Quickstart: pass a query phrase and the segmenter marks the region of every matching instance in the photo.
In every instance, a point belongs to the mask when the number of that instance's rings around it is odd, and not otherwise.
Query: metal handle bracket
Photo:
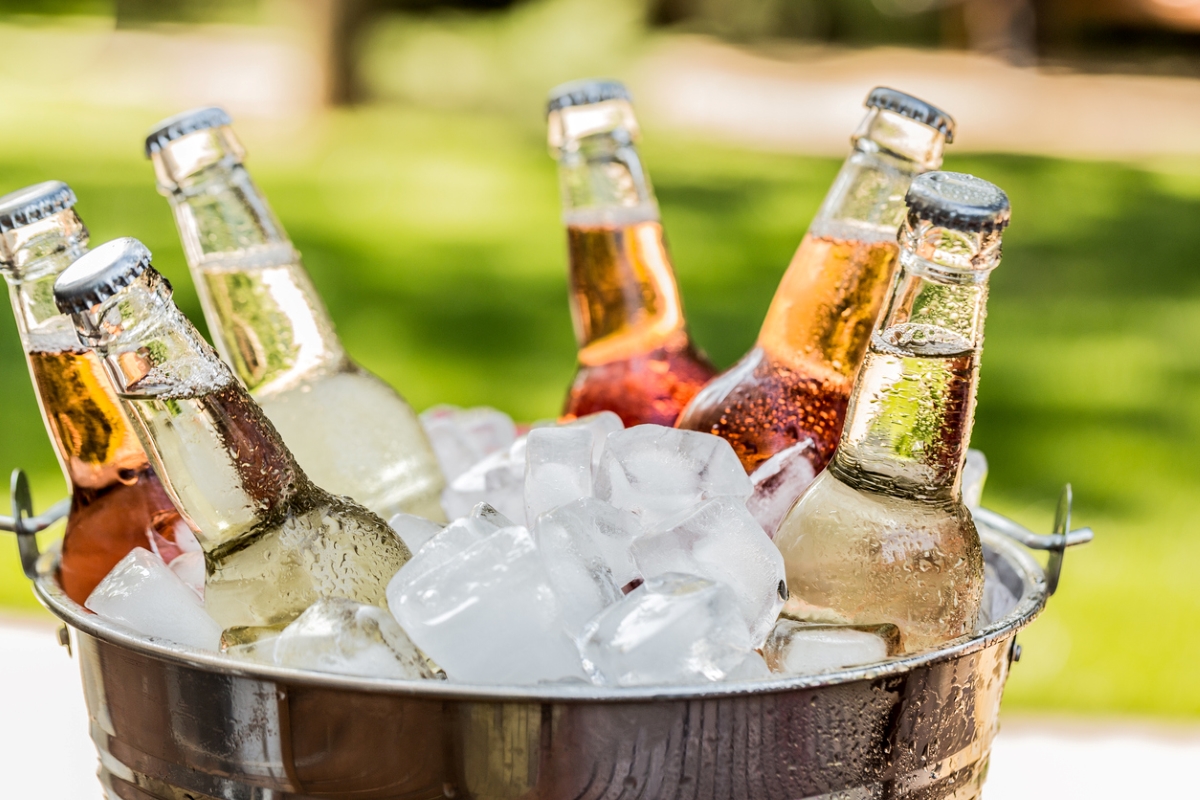
[[[1072,488],[1069,483],[1064,486],[1059,498],[1053,531],[1050,535],[1038,534],[995,512],[982,508],[972,509],[972,515],[978,522],[995,531],[1011,538],[1028,548],[1048,551],[1049,557],[1045,570],[1048,596],[1054,594],[1059,584],[1065,552],[1067,548],[1088,543],[1094,538],[1094,533],[1088,526],[1072,530],[1070,526],[1073,499]]]
[[[70,498],[65,498],[56,503],[40,515],[33,516],[31,495],[27,478],[23,470],[15,469],[11,477],[11,498],[12,516],[0,516],[0,530],[7,530],[16,534],[23,572],[31,581],[37,578],[37,564],[40,554],[36,538],[37,534],[68,514],[71,503]]]

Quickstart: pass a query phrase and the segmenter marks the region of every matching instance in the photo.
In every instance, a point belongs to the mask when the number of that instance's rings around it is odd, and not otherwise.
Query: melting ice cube
[[[449,519],[455,519],[467,514],[472,507],[481,502],[487,502],[511,519],[522,520],[525,514],[524,485],[526,437],[521,437],[506,449],[487,456],[451,482],[442,495],[443,509]]]
[[[459,476],[484,457],[509,447],[516,438],[516,429],[511,418],[499,411],[484,406],[464,410],[453,406],[439,405],[429,409],[419,416],[429,438],[446,479],[450,481]]]
[[[762,649],[767,663],[773,672],[788,675],[806,675],[883,661],[889,656],[889,643],[884,637],[876,633],[849,626],[803,623],[781,618],[771,633]]]
[[[545,427],[532,430],[528,435],[526,450],[526,468],[524,482],[525,517],[531,525],[541,514],[583,497],[590,497],[592,493],[592,458],[594,438],[593,432],[585,427]]]
[[[398,513],[387,522],[409,549],[411,553],[417,553],[428,541],[441,532],[444,526],[423,517],[405,513]]]
[[[647,578],[670,572],[698,575],[728,586],[733,590],[754,645],[759,646],[771,630],[787,597],[784,562],[781,553],[750,514],[741,499],[728,497],[709,500],[693,510],[666,521],[657,529],[634,540],[632,547],[633,555],[642,575]]]
[[[564,621],[570,633],[577,636],[585,623],[604,608],[621,599],[623,587],[640,577],[630,551],[630,544],[641,531],[638,520],[630,513],[589,497],[578,500],[539,517],[535,530],[535,539],[556,593],[561,602]]]
[[[423,571],[418,563],[421,553],[401,569],[387,586],[388,607],[412,640],[454,680],[490,684],[524,684],[583,676],[578,650],[566,633],[550,579],[530,533],[522,527],[513,526],[499,530],[444,563]]]
[[[135,548],[115,566],[87,599],[85,606],[103,618],[116,622],[144,635],[166,639],[197,648],[218,650],[222,628],[206,613],[196,592],[186,584],[158,557],[145,548]]]
[[[729,443],[721,438],[710,434],[643,424],[610,434],[595,479],[595,496],[638,515],[647,527],[694,507],[704,500],[716,497],[736,498],[743,504],[753,491],[750,481]]]
[[[723,680],[740,668],[753,650],[732,589],[697,576],[668,574],[649,579],[619,602],[608,608],[589,623],[579,642],[585,666],[595,683],[614,686],[705,682]]]
[[[972,510],[981,506],[982,495],[988,472],[988,465],[986,457],[982,451],[972,449],[968,449],[962,474],[962,495],[963,503]]]
[[[206,575],[206,567],[203,551],[188,551],[178,556],[170,562],[169,568],[203,600]]]
[[[584,416],[563,424],[567,428],[581,428],[591,431],[593,435],[593,469],[598,468],[607,440],[608,435],[624,429],[624,424],[618,415],[610,411],[603,411]]]
[[[324,598],[317,601],[273,639],[254,645],[269,652],[273,662],[281,666],[368,677],[403,678],[415,679],[435,677],[424,657],[397,623],[387,612],[373,605],[366,605],[342,598]]]
[[[808,456],[814,452],[813,440],[807,439],[778,453],[762,463],[750,476],[753,492],[746,507],[772,539],[780,522],[797,499],[815,478],[815,472]]]
[[[459,518],[442,529],[424,544],[405,565],[411,575],[437,568],[447,563],[500,529],[514,524],[488,504],[479,502],[467,516]]]

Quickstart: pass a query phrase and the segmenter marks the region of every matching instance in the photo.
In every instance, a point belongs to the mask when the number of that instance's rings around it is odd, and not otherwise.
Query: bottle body
[[[854,147],[782,278],[753,349],[735,365],[708,385],[683,412],[677,426],[723,436],[732,444],[748,473],[779,452],[809,440],[803,453],[817,473],[825,467],[836,449],[852,388],[866,352],[871,332],[891,288],[898,251],[895,238],[904,214],[903,197],[915,175],[939,165],[945,136],[923,124],[874,108],[856,136]]]
[[[641,221],[624,223],[587,220],[587,214],[567,225],[570,266],[571,306],[581,347],[578,352],[579,366],[565,405],[565,413],[578,417],[606,410],[616,412],[627,425],[650,423],[672,426],[685,405],[716,372],[704,356],[694,347],[684,325],[681,306],[663,236],[662,226],[655,215]]]
[[[228,126],[195,131],[166,144],[153,156],[160,189],[170,200],[187,258],[216,347],[282,434],[306,472],[331,492],[352,497],[383,516],[404,512],[441,520],[440,495],[445,484],[431,447],[411,406],[387,384],[351,361],[340,344],[330,318],[288,238],[242,164],[242,149]]]
[[[239,642],[255,638],[246,631],[278,628],[294,619],[320,597],[343,597],[384,607],[386,583],[411,555],[381,518],[349,500],[330,494],[309,481],[291,459],[280,457],[281,439],[249,395],[231,377],[228,383],[181,395],[129,395],[125,401],[141,427],[159,470],[182,508],[188,509],[206,556],[205,608]]]
[[[893,624],[900,628],[904,652],[920,651],[973,631],[983,591],[983,559],[978,534],[955,482],[936,491],[914,492],[912,486],[929,486],[933,463],[941,474],[959,473],[969,439],[978,362],[975,350],[917,357],[890,349],[885,342],[900,332],[884,331],[867,354],[855,393],[855,408],[876,409],[877,416],[868,424],[854,412],[830,465],[801,496],[777,529],[775,541],[784,555],[792,604],[784,611],[800,619],[855,624]],[[878,430],[889,427],[909,431],[893,440],[884,440]],[[907,451],[913,458],[895,458],[895,450]]]
[[[581,416],[606,410],[619,414],[626,426],[649,423],[672,426],[684,407],[717,371],[691,341],[654,194],[635,144],[639,129],[625,88],[614,82],[584,82],[561,86],[552,93],[548,118],[550,151],[557,160],[569,259],[570,306],[578,345],[578,368],[564,407],[566,415]]]
[[[412,555],[381,518],[350,499],[333,495],[310,481],[262,410],[171,301],[169,285],[147,265],[144,273],[102,301],[73,313],[80,340],[100,352],[109,378],[165,488],[200,543],[206,561],[205,609],[225,628],[230,641],[247,642],[260,631],[287,624],[320,597],[342,597],[383,606],[387,581]],[[116,240],[76,263],[76,274],[105,268],[121,250],[149,255],[135,240]],[[70,293],[70,269],[55,287],[61,306]]]
[[[900,273],[872,338],[848,407],[846,423],[829,467],[803,492],[779,525],[774,541],[784,555],[790,598],[784,612],[800,620],[861,624],[894,624],[899,628],[904,652],[923,651],[972,632],[977,622],[983,591],[983,551],[972,517],[962,498],[962,478],[973,422],[989,275],[1000,259],[1000,232],[1009,220],[1008,198],[996,187],[971,176],[937,172],[915,179],[906,199],[911,209],[900,233]]]
[[[52,285],[57,275],[86,250],[86,229],[70,209],[3,235],[4,269],[17,325],[42,417],[71,494],[71,507],[64,532],[58,578],[69,598],[81,605],[114,566],[135,547],[157,548],[168,561],[175,554],[174,539],[181,518],[154,472],[130,422],[125,415],[97,356],[79,344],[70,320],[54,307]]]

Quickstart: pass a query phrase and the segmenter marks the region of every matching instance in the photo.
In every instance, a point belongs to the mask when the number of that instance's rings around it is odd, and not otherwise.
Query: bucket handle
[[[32,581],[38,577],[37,564],[40,554],[36,538],[36,534],[68,514],[71,504],[70,498],[65,498],[56,503],[40,515],[33,516],[31,494],[27,478],[22,469],[15,469],[12,474],[10,483],[12,516],[0,516],[0,530],[7,530],[16,534],[23,573]]]
[[[1053,530],[1049,535],[1038,534],[995,512],[984,508],[971,509],[974,519],[988,528],[1008,537],[1030,549],[1049,551],[1049,558],[1045,570],[1047,585],[1047,596],[1054,594],[1059,585],[1066,548],[1085,544],[1093,540],[1094,534],[1091,528],[1085,527],[1072,530],[1070,526],[1073,498],[1072,488],[1069,483],[1064,486],[1059,498]]]

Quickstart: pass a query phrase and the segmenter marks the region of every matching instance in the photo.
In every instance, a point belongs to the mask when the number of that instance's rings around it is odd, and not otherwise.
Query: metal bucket
[[[730,684],[614,689],[567,685],[501,687],[346,677],[239,663],[160,640],[140,638],[89,613],[66,597],[54,578],[55,553],[32,560],[29,531],[50,524],[14,502],[14,516],[0,525],[19,529],[37,597],[73,630],[94,740],[100,755],[99,777],[111,800],[275,800],[279,798],[542,800],[722,800],[729,798],[860,800],[879,798],[977,798],[982,788],[1008,666],[1019,654],[1015,635],[1041,611],[1058,578],[1065,547],[1091,539],[1090,530],[1069,531],[1069,488],[1053,535],[1041,537],[990,511],[976,513],[991,574],[1018,599],[1008,612],[973,635],[931,652],[870,666],[807,677]],[[1016,541],[1052,552],[1045,570]]]

